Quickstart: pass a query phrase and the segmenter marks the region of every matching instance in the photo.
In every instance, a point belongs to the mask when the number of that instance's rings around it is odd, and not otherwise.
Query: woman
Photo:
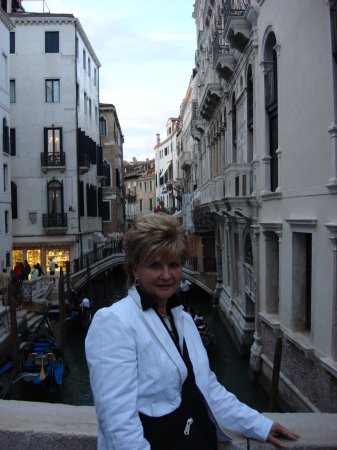
[[[216,442],[231,439],[219,428],[222,426],[259,440],[267,440],[277,445],[283,445],[273,434],[282,434],[291,439],[299,437],[240,402],[220,385],[209,368],[208,358],[193,320],[183,309],[176,294],[182,274],[182,267],[189,254],[188,244],[184,230],[176,219],[163,214],[154,214],[141,218],[127,234],[125,240],[125,263],[128,274],[128,297],[107,308],[103,308],[97,312],[89,329],[85,344],[91,383],[99,425],[98,436],[98,449],[110,449],[147,450],[151,449],[198,450],[216,449]]]

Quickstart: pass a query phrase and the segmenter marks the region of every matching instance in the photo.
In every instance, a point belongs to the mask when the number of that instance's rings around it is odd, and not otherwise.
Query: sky
[[[78,18],[102,66],[99,71],[100,83],[100,103],[114,103],[124,137],[123,151],[125,160],[131,161],[134,156],[139,160],[154,157],[154,147],[156,143],[156,134],[160,133],[162,141],[166,136],[166,124],[169,117],[178,117],[181,104],[187,91],[194,64],[194,58],[196,47],[196,33],[195,22],[192,17],[194,0],[55,0],[37,1],[23,0],[22,4],[27,12],[43,12],[60,13],[70,13]]]

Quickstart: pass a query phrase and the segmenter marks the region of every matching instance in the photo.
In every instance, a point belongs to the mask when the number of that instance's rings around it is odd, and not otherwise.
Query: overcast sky
[[[102,66],[100,70],[100,102],[115,104],[124,137],[124,159],[130,161],[134,156],[139,160],[154,156],[153,148],[156,142],[156,133],[160,133],[162,141],[166,135],[166,124],[168,117],[178,117],[181,103],[185,96],[194,65],[194,56],[196,48],[196,36],[195,23],[192,17],[194,0],[46,0],[45,4],[41,1],[31,1],[23,0],[22,4],[27,12],[43,12],[43,3],[46,12],[57,13],[70,13],[79,19]]]

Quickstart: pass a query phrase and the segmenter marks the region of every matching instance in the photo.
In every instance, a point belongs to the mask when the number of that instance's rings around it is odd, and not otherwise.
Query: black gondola
[[[65,373],[62,355],[58,345],[47,315],[45,315],[22,349],[20,364],[21,373],[19,379],[23,379],[25,383],[45,393],[49,394],[53,392],[61,386],[63,377]]]

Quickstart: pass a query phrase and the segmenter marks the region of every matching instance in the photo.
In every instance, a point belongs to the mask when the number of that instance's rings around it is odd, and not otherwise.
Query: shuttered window
[[[55,31],[51,32],[45,32],[45,53],[59,53],[59,33],[58,31]]]

